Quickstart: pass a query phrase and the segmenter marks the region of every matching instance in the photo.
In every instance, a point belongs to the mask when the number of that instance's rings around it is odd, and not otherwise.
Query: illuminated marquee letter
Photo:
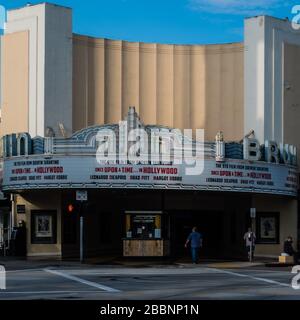
[[[119,148],[118,153],[119,163],[126,164],[127,164],[128,156],[128,125],[127,121],[120,121],[119,124],[119,135],[118,140]]]
[[[180,129],[172,129],[173,139],[173,160],[174,164],[182,164],[183,162],[183,137],[182,133]]]
[[[204,170],[204,129],[196,129],[196,140],[194,144],[192,134],[192,129],[184,129],[183,141],[184,151],[184,161],[187,166],[185,169],[185,174],[188,175],[193,175],[193,176],[202,174]]]
[[[279,150],[276,142],[272,141],[265,141],[265,159],[268,163],[269,162],[279,163],[280,158],[279,155]]]
[[[261,158],[260,145],[258,140],[253,138],[244,138],[243,145],[244,160],[259,161]]]
[[[160,130],[160,135],[161,139],[160,150],[161,161],[164,163],[168,163],[171,161],[171,157],[172,133],[167,129],[164,128]]]
[[[291,154],[289,150],[289,146],[288,144],[284,144],[280,143],[280,152],[281,158],[284,164],[292,164]]]
[[[111,162],[115,163],[116,161],[116,136],[115,132],[111,129],[106,129],[102,130],[99,130],[96,136],[96,140],[98,144],[98,148],[96,154],[96,158],[98,163],[101,164],[106,163],[111,161]]]
[[[297,164],[297,148],[295,146],[291,145],[290,144],[288,148],[291,160],[291,164],[296,166]]]
[[[128,147],[129,145],[128,154],[128,159],[131,163],[140,162],[147,162],[148,160],[148,136],[146,131],[142,128],[137,128],[139,129],[131,129],[128,135]]]
[[[27,133],[21,133],[17,135],[17,154],[20,155],[28,155],[31,148],[31,138],[29,134]]]

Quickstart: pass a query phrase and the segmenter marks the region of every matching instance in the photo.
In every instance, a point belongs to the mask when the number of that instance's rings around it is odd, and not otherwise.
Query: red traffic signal
[[[67,208],[67,212],[69,213],[73,213],[75,209],[75,208],[73,204],[68,204]]]

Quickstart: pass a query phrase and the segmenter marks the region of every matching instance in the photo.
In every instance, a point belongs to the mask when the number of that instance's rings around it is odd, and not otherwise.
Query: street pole
[[[250,246],[250,250],[249,255],[250,253],[249,260],[251,262],[253,262],[254,250],[254,232],[255,224],[256,212],[256,208],[250,208],[251,227],[251,234],[250,232],[251,239]]]
[[[10,223],[11,230],[13,230],[15,226],[15,195],[13,194],[10,195],[11,204],[11,208]]]
[[[80,216],[80,262],[83,263],[84,259],[84,239],[83,235],[84,229],[84,220],[83,216]]]
[[[88,194],[86,190],[77,190],[76,193],[76,201],[80,201],[80,243],[80,262],[83,263],[84,261],[84,244],[85,240],[84,231],[85,231],[84,226],[84,217],[83,202],[88,200]]]
[[[254,236],[254,219],[256,219],[252,217],[251,220],[251,239],[250,254],[250,262],[253,262],[253,252]]]
[[[252,232],[251,230],[251,241],[250,250],[250,254],[249,261],[252,262],[252,254],[253,246],[253,242],[252,237],[253,239]]]
[[[84,259],[84,220],[82,206],[83,206],[83,202],[81,200],[80,205],[80,262],[83,263]]]

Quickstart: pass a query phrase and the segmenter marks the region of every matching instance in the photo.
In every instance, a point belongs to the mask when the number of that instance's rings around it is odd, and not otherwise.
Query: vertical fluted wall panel
[[[88,58],[87,54],[88,46],[88,38],[84,37],[77,37],[73,43],[73,106],[73,130],[75,131],[85,127],[87,124],[86,117],[87,103],[87,92],[88,88],[87,79],[87,72]]]
[[[105,40],[105,123],[118,123],[122,118],[122,54],[122,42],[120,41]]]
[[[80,36],[75,35],[74,39],[73,54],[73,121],[74,132],[88,125],[98,124],[117,123],[126,115],[129,106],[135,106],[144,124],[154,124],[175,127],[180,129],[189,128],[194,129],[201,128],[205,129],[205,139],[213,140],[218,130],[223,130],[227,140],[240,140],[243,134],[243,110],[244,62],[243,58],[244,48],[240,43],[235,44],[199,46],[150,44],[99,39]]]
[[[221,106],[222,101],[221,92],[221,55],[214,52],[207,48],[206,51],[206,90],[205,94],[207,99],[206,102],[206,120],[205,135],[206,139],[215,137],[217,131],[221,130],[221,126],[222,120],[220,116]],[[218,48],[215,49],[218,50]]]
[[[156,124],[156,105],[157,85],[156,81],[157,63],[156,44],[148,44],[140,43],[140,57],[139,80],[140,84],[139,97],[140,106],[139,109],[139,113],[141,118],[144,123],[152,124]]]
[[[124,40],[122,48],[122,119],[127,114],[129,106],[135,106],[138,113],[139,111],[139,42],[125,42]]]
[[[191,58],[190,67],[191,78],[190,95],[190,116],[191,128],[200,129],[206,128],[205,116],[206,114],[206,96],[205,92],[206,88],[206,75],[205,62],[206,64],[205,55],[205,48],[202,46],[192,46],[191,51],[190,60]]]
[[[104,72],[105,68],[104,59],[104,39],[97,39],[89,42],[88,51],[88,82],[89,80],[88,89],[88,125],[101,124],[104,122],[104,92],[105,94],[104,85]]]
[[[173,125],[173,121],[174,87],[174,72],[173,68],[174,66],[174,62],[173,45],[164,45],[158,44],[157,47],[157,111],[156,109],[157,117],[157,123],[172,127]]]
[[[177,128],[185,129],[191,128],[190,123],[190,46],[175,46],[174,51],[174,105],[173,126]]]

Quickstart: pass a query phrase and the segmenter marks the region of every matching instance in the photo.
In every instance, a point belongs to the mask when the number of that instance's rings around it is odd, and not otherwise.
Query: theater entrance
[[[244,223],[238,225],[235,215],[225,213],[221,211],[190,211],[188,212],[174,212],[170,213],[170,225],[171,253],[173,257],[178,258],[189,259],[190,255],[190,246],[187,248],[184,247],[185,242],[193,227],[196,226],[203,237],[203,246],[200,252],[200,257],[207,259],[212,259],[241,258],[244,254],[243,242],[242,237],[244,230]]]

